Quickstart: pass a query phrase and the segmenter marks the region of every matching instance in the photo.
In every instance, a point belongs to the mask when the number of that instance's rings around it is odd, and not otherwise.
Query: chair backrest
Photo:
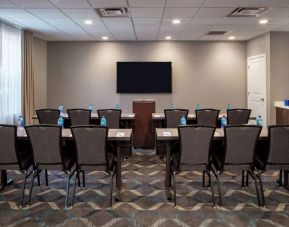
[[[3,164],[17,164],[18,162],[16,151],[16,141],[17,131],[17,127],[12,125],[0,125],[0,165]]]
[[[107,151],[106,153],[107,146],[108,128],[100,126],[92,125],[87,126],[79,126],[71,127],[72,133],[75,140],[76,147],[77,151],[77,160],[78,166],[89,165],[107,165]]]
[[[39,122],[39,124],[53,124],[57,125],[58,119],[60,115],[60,111],[57,109],[38,109],[40,110],[36,110],[36,114]]]
[[[269,152],[268,164],[289,164],[289,125],[282,125],[278,126],[269,126],[269,137],[270,141]]]
[[[257,141],[261,132],[262,126],[246,125],[237,125],[235,126],[227,126],[224,128],[225,132],[225,153],[226,151],[225,160],[225,164],[234,165],[249,165],[253,163],[256,146]]]
[[[36,165],[44,165],[63,164],[61,156],[61,127],[54,125],[34,125],[30,126],[26,126],[25,129],[30,141],[34,157],[34,161]]]
[[[118,128],[120,127],[121,111],[122,110],[116,109],[101,109],[97,110],[97,111],[100,121],[103,115],[106,119],[107,127],[110,128]]]
[[[85,109],[68,109],[67,112],[70,119],[71,125],[71,126],[84,125],[88,125],[90,124],[91,116],[91,110]]]
[[[251,110],[249,109],[229,109],[231,110],[227,110],[227,121],[228,125],[234,125],[247,124],[249,120],[251,112]]]
[[[179,126],[178,129],[180,141],[180,147],[181,155],[180,164],[201,165],[209,165],[209,158],[213,137],[214,137],[215,127],[205,126]]]
[[[220,112],[220,110],[212,109],[200,109],[195,111],[196,115],[197,124],[203,126],[216,126],[217,124],[218,117]]]
[[[183,115],[187,120],[187,118],[189,110],[187,109],[165,109],[164,111],[166,123],[166,127],[169,128],[176,128],[180,125],[180,121]]]

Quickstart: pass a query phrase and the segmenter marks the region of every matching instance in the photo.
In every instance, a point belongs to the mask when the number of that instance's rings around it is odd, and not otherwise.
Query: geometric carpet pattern
[[[64,210],[65,186],[66,186],[63,172],[49,171],[49,188],[45,189],[43,176],[41,176],[42,186],[34,189],[30,207],[18,208],[23,183],[22,174],[16,171],[9,171],[7,176],[15,182],[0,193],[0,226],[90,226],[101,226],[105,227],[116,226],[149,226],[156,227],[161,226],[165,227],[176,226],[258,226],[289,226],[289,192],[283,188],[279,188],[277,184],[278,172],[268,172],[263,175],[266,203],[266,207],[258,208],[253,181],[246,189],[241,188],[240,172],[226,172],[222,177],[223,206],[212,207],[210,190],[201,188],[202,176],[200,172],[181,172],[177,178],[177,205],[175,209],[171,201],[167,201],[164,190],[165,162],[157,157],[154,150],[135,150],[132,156],[125,160],[122,165],[123,187],[121,194],[122,202],[113,202],[113,207],[108,209],[109,177],[104,173],[95,171],[86,174],[86,189],[77,188],[74,206]],[[27,186],[32,182],[29,179]]]

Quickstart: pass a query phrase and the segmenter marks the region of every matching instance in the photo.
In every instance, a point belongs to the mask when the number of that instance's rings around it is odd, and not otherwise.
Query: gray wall
[[[196,104],[200,103],[202,107],[211,107],[225,109],[228,102],[234,107],[246,107],[246,42],[48,42],[47,89],[47,101],[48,107],[57,107],[60,103],[64,104],[66,108],[77,107],[86,107],[90,102],[97,108],[103,108],[114,107],[116,103],[120,103],[122,110],[131,111],[132,107],[132,100],[137,99],[155,99],[157,111],[161,111],[172,103],[177,107],[183,107],[193,110]],[[173,94],[159,94],[139,95],[133,94],[125,95],[116,93],[116,61],[172,61],[173,67]]]
[[[289,32],[272,32],[271,35],[271,110],[272,116],[276,116],[275,115],[274,101],[281,101],[285,99],[289,99]]]
[[[270,81],[271,73],[270,75],[271,69],[271,65],[270,60],[271,62],[270,41],[270,33],[266,33],[266,34],[247,41],[247,58],[253,56],[262,54],[266,54],[266,66],[267,86],[267,94],[266,98],[267,110],[267,120],[268,124],[272,123],[274,120],[274,118],[271,112],[271,94]]]
[[[35,109],[44,108],[46,108],[47,104],[47,42],[38,38],[34,37],[33,48],[33,59],[34,77],[34,81],[35,103]]]

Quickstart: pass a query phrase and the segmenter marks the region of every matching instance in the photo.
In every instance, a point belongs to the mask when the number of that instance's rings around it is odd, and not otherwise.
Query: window
[[[0,22],[0,123],[11,124],[16,123],[17,118],[21,113],[21,34],[22,34],[21,30]]]

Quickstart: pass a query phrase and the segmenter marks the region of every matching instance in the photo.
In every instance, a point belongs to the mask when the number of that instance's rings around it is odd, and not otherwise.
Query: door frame
[[[269,117],[267,107],[268,102],[267,80],[267,60],[266,53],[261,54],[255,55],[248,57],[247,58],[247,109],[249,105],[249,71],[249,61],[253,59],[260,58],[264,57],[265,67],[265,91],[264,97],[265,99],[264,104],[265,112],[264,110],[265,117],[265,121],[266,125],[264,123],[264,126],[267,126],[268,125],[268,121]]]

